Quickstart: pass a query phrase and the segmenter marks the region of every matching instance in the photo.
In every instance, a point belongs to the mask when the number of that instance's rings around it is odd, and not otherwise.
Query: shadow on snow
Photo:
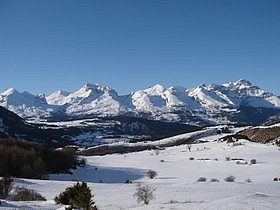
[[[96,183],[123,183],[127,180],[133,181],[141,178],[145,176],[146,175],[146,171],[137,169],[129,168],[123,168],[115,167],[117,168],[109,167],[97,167],[90,165],[86,165],[85,167],[77,168],[77,170],[74,170],[72,175],[68,174],[51,174],[49,177],[50,180],[65,181],[82,181]]]

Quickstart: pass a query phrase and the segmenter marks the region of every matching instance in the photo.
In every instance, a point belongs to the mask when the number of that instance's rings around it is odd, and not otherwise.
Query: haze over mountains
[[[188,89],[183,87],[173,86],[166,89],[160,85],[156,85],[143,90],[139,90],[126,95],[120,95],[114,90],[108,87],[99,85],[87,84],[75,92],[70,92],[59,90],[46,97],[42,94],[36,96],[26,92],[19,92],[13,88],[8,89],[0,94],[0,105],[26,119],[44,121],[42,120],[55,121],[73,119],[79,119],[95,117],[102,117],[125,116],[144,118],[152,120],[170,121],[198,125],[202,125],[226,123],[234,123],[257,124],[262,123],[269,117],[275,115],[280,112],[280,98],[258,87],[253,85],[248,80],[240,80],[227,84],[217,85],[213,84],[207,85],[204,84],[192,89]],[[251,116],[252,113],[263,113],[258,116]]]

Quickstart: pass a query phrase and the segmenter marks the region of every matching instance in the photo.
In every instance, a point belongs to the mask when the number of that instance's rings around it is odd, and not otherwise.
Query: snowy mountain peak
[[[233,84],[240,86],[247,87],[252,86],[251,82],[247,80],[243,79],[241,79],[237,81]]]
[[[88,83],[84,85],[81,89],[87,91],[93,90],[98,91],[100,91],[104,93],[104,92],[108,92],[111,91],[111,88],[104,86],[96,84],[94,84]]]
[[[37,94],[35,97],[39,99],[41,99],[45,100],[45,94]]]
[[[151,95],[161,95],[165,90],[165,89],[162,85],[158,84],[155,85],[144,90],[144,92],[145,92]]]
[[[0,106],[2,106],[15,113],[22,117],[26,117],[26,118],[30,117],[35,118],[45,117],[49,115],[51,111],[51,107],[47,102],[44,94],[40,94],[35,96],[30,93],[25,91],[23,92],[19,92],[13,88],[11,88],[4,91],[4,92],[0,94]],[[47,109],[50,108],[49,110]]]
[[[33,98],[36,98],[34,99],[43,102],[41,103],[47,105],[47,102],[45,94],[38,94]],[[31,97],[34,97],[32,96],[34,95],[30,94]]]
[[[98,89],[100,86],[98,84],[94,84],[88,83],[86,84],[81,88],[87,91],[91,89]]]
[[[8,88],[10,89],[7,89],[3,92],[0,95],[0,101],[2,102],[11,103],[12,105],[17,104],[28,104],[33,103],[36,101],[42,101],[46,102],[44,94],[40,94],[36,96],[35,96],[30,93],[26,91],[22,92],[20,92],[13,88]]]
[[[233,82],[227,83],[229,84],[224,84],[223,86],[234,89],[247,89],[251,87],[252,87],[252,85],[250,81],[243,79],[241,79],[237,81],[232,83]]]
[[[65,97],[69,95],[70,93],[70,92],[62,90],[59,90],[55,92],[54,91],[54,95],[60,96],[64,96]]]
[[[59,91],[56,91],[50,95],[46,97],[46,99],[49,104],[55,105],[58,104],[56,105],[61,105],[65,102],[62,101],[71,93],[66,91],[61,90],[57,90]]]
[[[184,93],[188,90],[184,87],[180,86],[173,86],[167,89],[167,90],[172,93],[178,93],[176,92]]]
[[[81,89],[74,93],[71,94],[78,95],[83,95],[85,97],[94,96],[99,95],[99,96],[106,93],[107,94],[113,96],[113,97],[118,96],[118,93],[114,90],[109,87],[96,84],[86,83]]]
[[[0,94],[2,95],[5,96],[3,95],[8,96],[14,94],[15,92],[19,92],[15,89],[13,88],[9,88],[7,89]]]

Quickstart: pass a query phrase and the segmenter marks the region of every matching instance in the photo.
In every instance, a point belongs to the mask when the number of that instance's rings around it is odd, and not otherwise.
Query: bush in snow
[[[194,160],[194,158],[192,157],[190,157],[189,160]]]
[[[81,185],[78,181],[74,186],[66,188],[64,192],[60,193],[57,197],[56,195],[55,199],[54,199],[56,203],[60,203],[65,205],[69,205],[71,206],[67,209],[73,209],[75,208],[87,210],[95,210],[97,209],[93,200],[92,201],[93,196],[90,189],[85,182],[82,182]]]
[[[257,163],[256,159],[252,159],[250,162],[251,166],[252,165]]]
[[[13,180],[11,177],[3,177],[0,181],[0,199],[6,199],[10,191],[12,190]]]
[[[225,159],[226,161],[230,161],[231,160],[230,157],[226,157]]]
[[[148,178],[152,179],[157,176],[157,172],[153,170],[149,170],[146,175],[148,176],[146,177],[150,177]]]
[[[159,149],[155,149],[154,152],[155,150],[155,155],[159,155]]]
[[[202,177],[198,178],[197,182],[206,182],[207,179],[205,177]]]
[[[39,193],[31,189],[28,189],[24,187],[19,187],[19,185],[11,195],[9,195],[7,199],[11,201],[46,201],[46,198],[44,197]]]
[[[127,179],[127,180],[124,181],[125,184],[129,184],[133,182],[132,181]]]
[[[248,164],[247,161],[243,162],[241,161],[237,161],[236,164],[241,165],[247,165]]]
[[[188,151],[191,152],[191,150],[192,144],[190,143],[188,143],[187,146]]]
[[[173,199],[168,202],[168,203],[173,204],[178,203],[180,203],[176,200]]]
[[[247,183],[251,183],[252,181],[252,180],[248,178],[244,181]]]
[[[219,182],[219,180],[215,178],[213,178],[209,181],[212,182]]]
[[[234,147],[235,146],[242,146],[244,144],[239,142],[235,142],[231,145]]]
[[[235,177],[232,175],[227,177],[224,179],[226,182],[234,182],[236,178],[237,177]]]
[[[153,193],[155,189],[150,188],[152,187],[147,186],[143,186],[140,184],[138,184],[136,188],[136,192],[134,194],[134,198],[135,196],[137,198],[137,202],[140,203],[140,202],[144,202],[144,204],[149,204],[150,201],[154,198]]]
[[[274,179],[273,177],[273,181],[279,181],[279,178],[275,177]]]

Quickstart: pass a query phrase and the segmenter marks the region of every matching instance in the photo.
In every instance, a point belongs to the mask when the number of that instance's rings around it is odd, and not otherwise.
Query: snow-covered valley
[[[87,163],[85,167],[79,168],[71,175],[67,174],[50,175],[48,180],[16,179],[16,185],[22,185],[40,192],[48,201],[40,202],[4,202],[0,209],[64,209],[63,205],[55,205],[53,198],[65,189],[78,181],[86,181],[94,194],[94,200],[99,210],[134,209],[213,209],[248,210],[279,209],[280,203],[280,181],[272,181],[280,176],[279,160],[280,156],[279,147],[271,144],[261,144],[242,140],[232,143],[218,141],[224,134],[215,135],[199,138],[199,140],[208,142],[193,144],[190,152],[186,145],[168,147],[163,150],[149,150],[131,153],[100,156],[86,156]],[[138,183],[149,186],[154,190],[154,199],[147,205],[137,202],[133,196]],[[152,180],[145,175],[149,169],[156,171],[158,175]],[[237,178],[233,182],[227,182],[223,179],[231,175]],[[205,183],[197,180],[202,177],[206,178]],[[126,179],[133,182],[129,184],[125,184]],[[256,159],[256,164],[251,164],[252,159]],[[210,180],[215,178],[220,182],[214,182]],[[169,138],[161,141],[171,141]]]

